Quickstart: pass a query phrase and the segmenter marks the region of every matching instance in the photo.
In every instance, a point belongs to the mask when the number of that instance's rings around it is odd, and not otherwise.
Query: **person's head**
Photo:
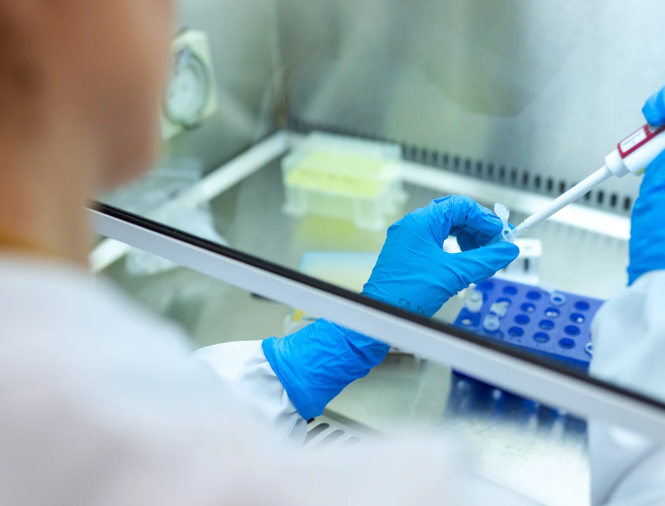
[[[91,177],[105,189],[128,181],[150,167],[157,152],[158,124],[160,99],[168,76],[170,42],[173,35],[173,0],[0,0],[0,147],[24,142],[26,146],[58,141],[58,135],[78,136],[82,148],[94,153],[95,163],[88,169],[98,172]]]

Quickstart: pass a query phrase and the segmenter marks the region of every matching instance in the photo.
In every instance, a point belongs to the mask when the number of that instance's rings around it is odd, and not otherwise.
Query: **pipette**
[[[618,144],[618,148],[606,157],[604,166],[566,192],[561,195],[545,207],[529,217],[512,230],[505,229],[488,244],[492,244],[503,241],[512,243],[520,236],[581,197],[600,184],[613,176],[621,178],[630,173],[641,175],[650,163],[665,150],[665,126],[657,128],[646,125]]]

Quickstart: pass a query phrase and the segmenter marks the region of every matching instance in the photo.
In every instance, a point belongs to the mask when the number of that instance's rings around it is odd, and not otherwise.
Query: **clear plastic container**
[[[387,226],[387,219],[394,217],[406,197],[400,177],[401,148],[396,145],[315,132],[309,135],[304,142],[282,160],[282,170],[286,199],[283,209],[285,213],[296,216],[313,214],[353,221],[359,229],[380,230]]]

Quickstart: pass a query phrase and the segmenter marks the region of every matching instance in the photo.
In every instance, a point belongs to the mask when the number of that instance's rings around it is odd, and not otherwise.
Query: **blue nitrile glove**
[[[665,152],[658,157],[646,169],[641,186],[639,196],[633,208],[631,220],[631,238],[629,243],[630,261],[628,269],[629,285],[631,285],[642,275],[655,270],[665,270],[665,225],[662,220],[665,215]],[[647,101],[643,109],[644,116],[651,125],[657,127],[665,124],[665,88],[650,97]]]
[[[429,316],[433,315],[449,297],[474,282],[480,282],[508,264],[518,256],[520,250],[512,244],[502,243],[479,249],[502,230],[501,220],[488,210],[465,197],[448,197],[433,202],[426,208],[411,213],[390,228],[386,242],[370,279],[363,291],[364,295]],[[327,404],[354,380],[366,376],[372,368],[382,362],[389,349],[389,345],[323,320],[319,320],[299,331],[282,339],[271,338],[263,342],[263,352],[301,416],[306,419],[320,415]],[[457,235],[463,253],[455,254],[443,253],[442,242],[450,233]]]
[[[389,228],[385,244],[371,276],[363,291],[363,295],[430,317],[435,314],[448,299],[473,283],[478,283],[493,275],[516,259],[519,254],[519,248],[513,244],[502,242],[490,246],[482,247],[502,231],[502,222],[496,215],[467,197],[452,196],[434,200],[426,207],[409,214]],[[452,254],[444,252],[442,248],[443,242],[450,235],[456,236],[462,253]]]
[[[650,96],[647,100],[643,109],[643,113],[648,123],[653,126],[658,127],[665,124],[665,86],[664,88]]]
[[[321,415],[327,404],[352,382],[367,375],[371,369],[383,361],[390,346],[379,341],[344,328],[323,319],[320,319],[295,333],[281,339],[273,338],[263,341],[262,347],[266,358],[301,416],[306,420]]]

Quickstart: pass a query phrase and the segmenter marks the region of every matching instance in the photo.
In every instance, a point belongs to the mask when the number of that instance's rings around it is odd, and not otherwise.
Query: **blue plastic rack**
[[[586,371],[592,358],[591,329],[591,322],[604,301],[559,291],[555,292],[555,296],[539,288],[498,278],[491,278],[475,288],[483,293],[484,303],[479,313],[473,313],[464,307],[455,321],[455,325],[482,336],[500,340],[528,350],[538,355],[565,362],[569,365]],[[492,303],[503,303],[507,308],[505,316],[500,319],[500,328],[491,333],[483,328],[483,320],[491,312]]]

